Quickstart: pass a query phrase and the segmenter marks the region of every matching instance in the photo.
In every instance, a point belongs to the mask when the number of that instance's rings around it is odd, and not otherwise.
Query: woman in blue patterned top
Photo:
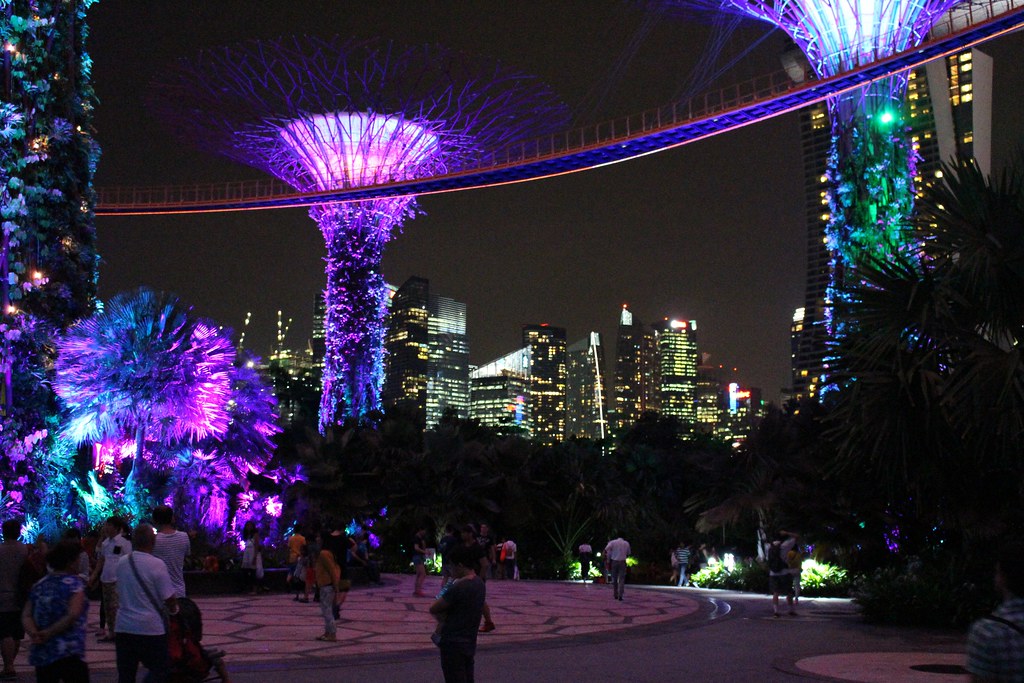
[[[84,580],[77,574],[79,554],[83,551],[79,542],[62,540],[45,558],[53,571],[33,586],[22,614],[25,630],[31,639],[29,661],[36,669],[38,682],[89,683],[88,667],[84,661],[87,605]]]

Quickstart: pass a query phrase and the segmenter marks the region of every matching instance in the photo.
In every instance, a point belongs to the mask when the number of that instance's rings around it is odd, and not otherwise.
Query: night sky
[[[773,401],[789,382],[789,328],[794,308],[803,304],[805,259],[801,158],[797,117],[790,114],[673,150],[599,169],[530,183],[420,198],[424,214],[408,222],[386,249],[383,275],[396,286],[412,275],[429,278],[433,292],[466,302],[472,363],[484,363],[519,346],[522,324],[543,322],[566,327],[570,344],[595,329],[604,335],[607,362],[613,361],[615,329],[623,302],[645,323],[667,316],[698,320],[698,345],[715,363],[737,368],[739,382],[762,388]],[[148,83],[172,60],[208,47],[293,34],[380,36],[404,44],[431,42],[496,59],[542,78],[584,122],[602,121],[664,104],[683,91],[716,29],[710,24],[649,15],[626,0],[423,1],[281,0],[100,0],[89,12],[94,82],[100,103],[95,122],[103,154],[95,182],[100,186],[208,182],[260,177],[258,172],[182,145],[143,106]],[[221,214],[98,218],[101,298],[142,285],[177,293],[203,315],[239,331],[247,311],[253,311],[245,346],[266,355],[275,336],[277,310],[294,319],[286,344],[302,348],[310,335],[314,295],[323,287],[323,238],[303,209]],[[1024,42],[1019,34],[984,46],[995,57],[994,148],[997,167],[1024,138],[1019,92],[1024,92],[1024,74],[1018,65]],[[716,63],[743,58],[718,80],[723,85],[776,70],[783,37],[773,33],[747,55],[745,47],[765,36],[767,26],[749,22],[732,34]]]

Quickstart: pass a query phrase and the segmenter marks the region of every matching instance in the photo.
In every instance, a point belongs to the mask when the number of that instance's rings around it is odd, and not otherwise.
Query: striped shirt
[[[155,539],[155,543],[151,554],[160,559],[167,565],[174,591],[174,597],[186,597],[186,591],[183,573],[183,566],[185,558],[190,554],[190,540],[187,533],[177,530],[170,533],[158,532]]]

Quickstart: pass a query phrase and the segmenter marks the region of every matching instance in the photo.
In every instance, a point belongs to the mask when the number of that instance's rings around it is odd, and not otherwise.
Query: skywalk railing
[[[502,171],[572,156],[579,158],[591,151],[615,148],[645,137],[652,138],[658,131],[668,131],[729,114],[731,125],[740,125],[744,120],[735,121],[735,112],[759,103],[767,103],[791,93],[815,89],[815,83],[808,73],[794,74],[781,70],[701,94],[685,102],[675,103],[607,121],[537,138],[465,162],[445,175],[417,179],[399,169],[381,168],[376,172],[377,185],[302,194],[280,180],[268,179],[184,185],[109,187],[99,188],[96,213],[100,215],[127,215],[239,210],[308,205],[365,199],[376,196],[394,196],[472,187],[484,184],[544,176],[539,174],[518,173],[502,176]],[[931,33],[932,39],[908,52],[923,51],[928,43],[955,35],[1012,13],[1024,14],[1024,0],[980,0],[959,5],[937,22]],[[552,167],[551,172],[580,169],[588,166],[578,163]],[[604,160],[620,160],[630,155],[603,154]],[[634,156],[652,150],[649,144],[635,149]],[[476,185],[464,180],[475,174],[483,179]],[[662,147],[680,144],[665,137]],[[772,114],[768,111],[748,119],[753,120]]]

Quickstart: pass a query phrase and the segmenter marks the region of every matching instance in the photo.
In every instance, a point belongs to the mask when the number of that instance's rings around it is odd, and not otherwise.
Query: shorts
[[[793,575],[788,573],[781,575],[769,575],[769,592],[773,594],[788,595],[793,595]]]
[[[423,565],[425,560],[425,555],[415,554],[412,557],[412,563],[415,565]]]
[[[0,612],[0,639],[11,638],[15,640],[23,640],[25,635],[20,611],[15,612]]]

